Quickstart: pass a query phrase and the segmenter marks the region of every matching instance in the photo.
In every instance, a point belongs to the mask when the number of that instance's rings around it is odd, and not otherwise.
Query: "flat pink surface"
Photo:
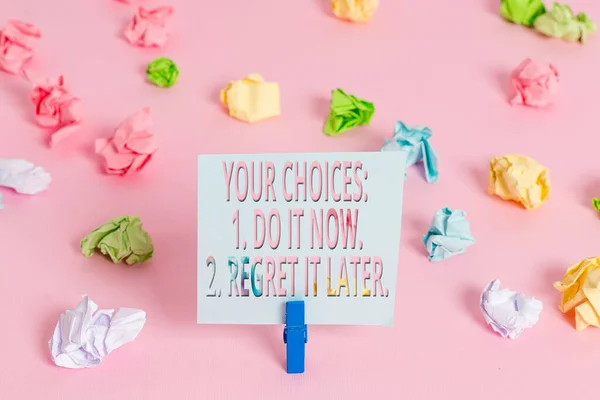
[[[0,212],[0,399],[188,399],[237,398],[326,399],[445,399],[568,398],[593,394],[600,356],[600,330],[593,328],[580,332],[558,311],[559,295],[551,286],[573,262],[598,254],[600,223],[590,198],[600,195],[598,105],[600,86],[600,37],[594,37],[584,46],[543,38],[524,28],[506,23],[498,16],[498,0],[429,1],[384,0],[372,23],[351,25],[331,17],[326,0],[287,1],[277,0],[169,0],[176,10],[171,41],[164,50],[143,50],[129,46],[121,34],[134,10],[114,0],[3,0],[0,4],[1,24],[14,17],[37,25],[43,32],[32,69],[50,77],[61,74],[86,107],[81,133],[50,151],[45,131],[35,126],[26,81],[0,73],[0,157],[26,158],[45,167],[55,178],[49,191],[30,198],[3,189],[5,209]],[[399,118],[410,125],[425,124],[433,130],[432,144],[440,156],[440,182],[428,186],[417,167],[410,170],[406,184],[395,327],[310,327],[305,375],[287,376],[281,326],[200,326],[196,324],[196,155],[214,153],[377,151]],[[60,312],[75,305],[85,292],[103,308],[138,307],[148,311],[148,323],[137,340],[113,353],[97,369],[72,371],[53,366],[47,345]],[[125,179],[102,174],[92,149],[94,138],[110,136],[120,121],[146,105],[152,109],[160,150],[140,175]],[[552,199],[540,209],[530,212],[486,194],[488,160],[504,153],[521,153],[535,158],[551,169]],[[156,256],[148,265],[134,268],[108,263],[101,257],[84,258],[77,243],[92,228],[120,214],[138,214],[155,240]],[[514,341],[497,336],[484,322],[478,307],[480,290],[495,277],[505,286],[541,298],[545,306],[539,324]],[[255,72],[281,84],[282,116],[267,122],[249,126],[228,117],[219,103],[219,91],[227,82]],[[526,56],[554,63],[562,75],[562,93],[554,106],[544,110],[509,106],[508,75]],[[436,209],[445,206],[467,210],[477,242],[465,255],[437,264],[428,262],[420,239]],[[337,87],[374,102],[377,110],[371,125],[333,138],[322,134],[331,90]],[[179,82],[169,90],[145,83],[145,65],[160,54],[173,58],[182,70]],[[600,3],[596,0],[572,0],[569,4],[600,22]]]

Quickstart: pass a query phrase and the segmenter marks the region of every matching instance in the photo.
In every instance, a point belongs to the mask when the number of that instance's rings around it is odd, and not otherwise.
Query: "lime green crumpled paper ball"
[[[92,231],[82,239],[80,244],[82,253],[87,257],[91,257],[97,250],[104,255],[110,257],[113,263],[119,263],[124,261],[129,265],[145,262],[152,258],[154,251],[153,241],[148,233],[143,230],[141,221],[138,216],[129,215],[115,218],[98,227]]]
[[[507,20],[514,23],[523,25],[527,27],[532,27],[535,20],[546,12],[546,9],[542,0],[501,0],[500,14]]]
[[[162,57],[156,59],[148,64],[146,72],[148,81],[160,87],[172,87],[176,82],[179,75],[179,70],[176,64],[171,59]]]
[[[579,41],[583,44],[597,29],[596,25],[587,14],[583,13],[574,14],[571,8],[567,4],[554,3],[549,12],[542,15],[537,18],[534,23],[534,28],[541,34],[548,36],[562,39],[569,42],[575,42]]]

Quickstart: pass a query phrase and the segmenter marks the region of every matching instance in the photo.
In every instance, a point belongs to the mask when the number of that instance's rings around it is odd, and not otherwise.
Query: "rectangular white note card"
[[[285,324],[285,302],[292,300],[305,300],[306,324],[351,325],[392,325],[396,290],[406,156],[404,152],[357,152],[345,153],[236,155],[207,155],[198,157],[198,221],[197,322],[205,324]]]

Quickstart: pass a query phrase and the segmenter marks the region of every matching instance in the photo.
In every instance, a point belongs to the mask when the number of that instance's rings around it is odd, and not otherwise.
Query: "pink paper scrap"
[[[153,134],[149,130],[153,124],[149,109],[147,107],[129,117],[118,126],[113,137],[108,139],[97,139],[95,143],[95,152],[105,158],[105,166],[107,174],[122,175],[127,175],[131,173],[140,171],[150,160],[157,150]]]
[[[48,79],[41,83],[36,85],[30,95],[30,99],[35,106],[35,119],[40,126],[47,128],[53,128],[54,130],[50,137],[50,145],[53,146],[57,143],[63,140],[74,132],[81,122],[81,104],[80,99],[72,95],[64,84],[64,79],[62,75],[53,80]]]
[[[558,71],[552,64],[537,62],[529,58],[523,61],[512,73],[511,78],[511,83],[513,88],[516,93],[510,104],[521,104],[533,107],[545,107],[553,102],[558,91],[560,79]]]
[[[18,74],[25,75],[24,69],[34,56],[33,45],[34,39],[42,37],[40,31],[31,24],[19,21],[11,20],[4,29],[0,31],[0,69],[12,74]]]
[[[164,6],[153,9],[147,9],[140,6],[137,11],[132,20],[125,30],[125,36],[132,45],[143,47],[161,47],[166,44],[169,37],[170,22],[174,11],[173,7],[168,6]]]

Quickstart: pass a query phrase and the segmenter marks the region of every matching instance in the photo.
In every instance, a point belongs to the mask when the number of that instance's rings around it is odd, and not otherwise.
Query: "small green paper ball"
[[[176,64],[171,59],[162,57],[156,59],[148,64],[146,72],[148,81],[160,87],[172,87],[176,82],[179,75],[179,70]]]

